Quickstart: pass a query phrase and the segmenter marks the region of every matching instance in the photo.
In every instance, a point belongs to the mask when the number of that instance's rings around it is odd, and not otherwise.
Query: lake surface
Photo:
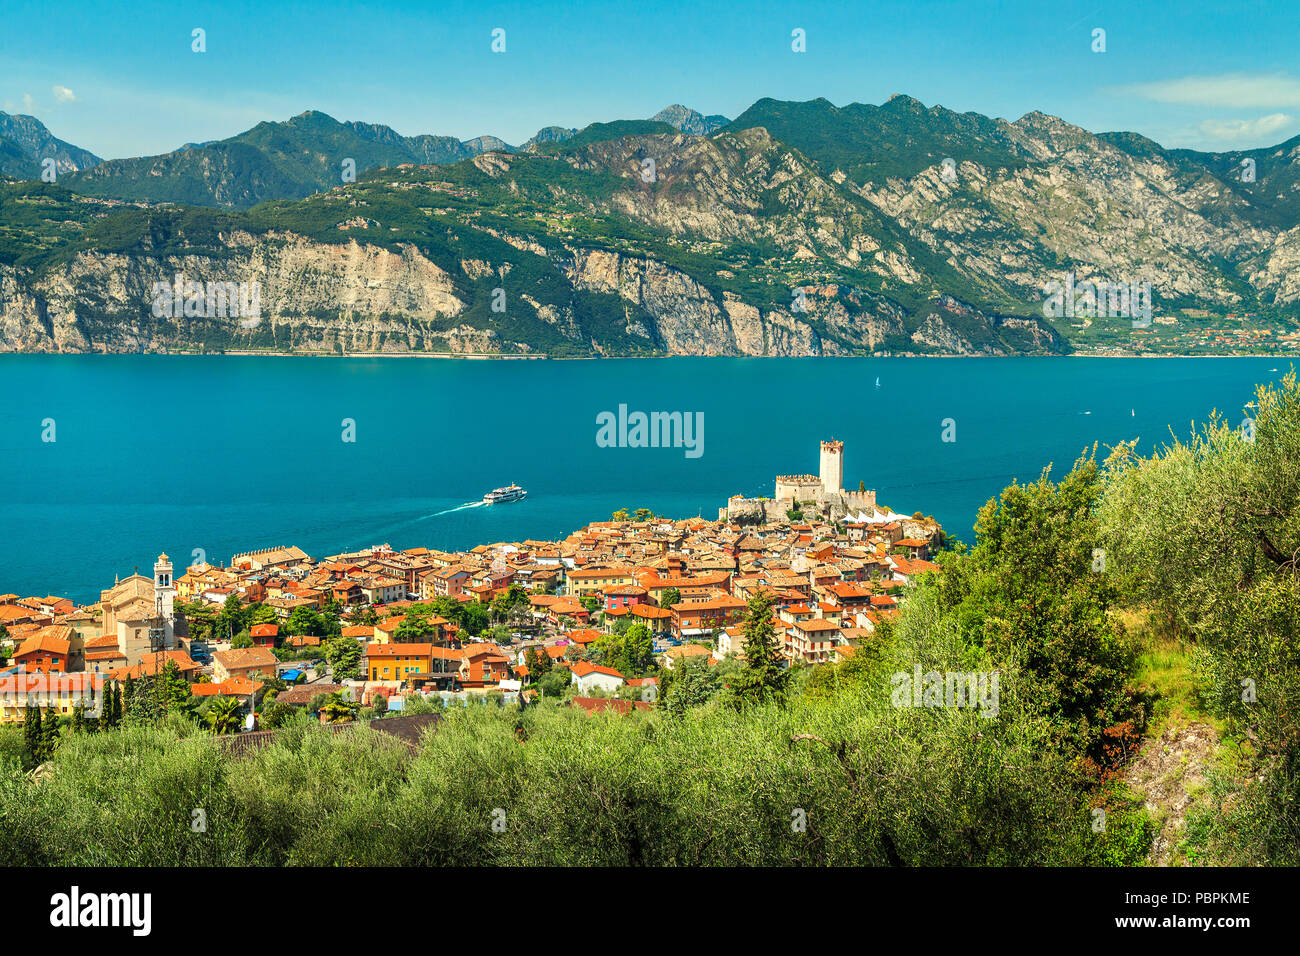
[[[147,574],[160,550],[170,554],[179,572],[200,548],[214,564],[256,547],[297,544],[315,557],[379,543],[453,549],[504,540],[556,539],[621,507],[645,507],[670,517],[715,516],[730,495],[772,495],[775,474],[817,473],[820,439],[844,440],[844,484],[877,489],[880,502],[900,512],[933,514],[949,532],[969,541],[976,509],[1012,480],[1033,480],[1049,462],[1062,474],[1084,447],[1138,437],[1147,451],[1217,409],[1238,423],[1257,382],[1278,380],[1290,367],[1278,358],[1113,359],[1091,358],[926,359],[674,359],[567,361],[506,361],[200,356],[0,356],[0,591],[88,600],[137,566]],[[682,448],[599,447],[596,416],[623,405],[631,411],[703,412],[703,453],[691,459]],[[452,510],[514,480],[530,492],[524,502]],[[956,442],[940,440],[947,418],[955,419]],[[355,420],[355,442],[343,441],[343,419]],[[42,441],[45,419],[54,419],[54,442]]]

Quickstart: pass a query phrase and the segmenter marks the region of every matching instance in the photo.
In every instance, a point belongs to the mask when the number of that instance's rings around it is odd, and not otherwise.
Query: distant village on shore
[[[590,710],[648,708],[655,698],[656,672],[697,657],[710,666],[745,654],[744,619],[750,599],[765,591],[771,597],[778,647],[789,667],[841,662],[905,601],[910,582],[938,567],[932,560],[943,546],[944,532],[934,519],[880,509],[872,491],[846,492],[842,486],[842,442],[821,442],[820,474],[777,476],[773,498],[731,498],[715,520],[661,518],[644,509],[589,524],[559,541],[502,542],[455,552],[381,545],[315,559],[296,546],[277,546],[235,555],[227,565],[195,563],[176,576],[170,556],[158,554],[151,577],[136,573],[113,582],[92,605],[78,606],[68,599],[0,594],[0,643],[9,659],[0,672],[0,723],[20,722],[31,704],[66,715],[102,700],[105,687],[168,673],[187,680],[195,697],[233,697],[253,715],[270,702],[304,708],[325,695],[399,712],[408,694],[437,695],[445,702],[498,695],[508,701],[537,694],[538,671],[566,673],[571,702]],[[604,639],[640,625],[653,643],[653,662],[640,673],[622,673],[597,652]],[[341,640],[357,644],[348,668],[327,664],[329,643]],[[229,620],[245,622],[238,634]]]

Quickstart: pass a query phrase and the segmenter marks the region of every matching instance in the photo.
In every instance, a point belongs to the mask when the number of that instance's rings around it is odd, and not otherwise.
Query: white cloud
[[[1260,74],[1229,73],[1210,76],[1205,75],[1127,85],[1113,88],[1113,92],[1171,104],[1251,109],[1300,108],[1300,79],[1281,74],[1264,75]]]
[[[1220,120],[1205,120],[1200,125],[1200,130],[1204,135],[1213,139],[1226,141],[1255,140],[1270,136],[1294,122],[1291,116],[1281,113],[1276,113],[1254,119]]]
[[[73,91],[65,86],[56,85],[51,88],[57,102],[64,103],[76,102],[76,97]]]

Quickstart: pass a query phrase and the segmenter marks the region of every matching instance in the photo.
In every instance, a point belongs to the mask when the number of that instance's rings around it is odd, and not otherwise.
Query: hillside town
[[[659,674],[695,657],[710,667],[745,656],[744,620],[751,598],[769,596],[779,651],[787,667],[826,665],[844,660],[894,614],[915,578],[938,568],[932,559],[943,546],[943,531],[933,519],[879,509],[873,491],[845,492],[841,485],[841,442],[822,442],[821,475],[780,476],[773,499],[731,499],[716,520],[659,518],[644,509],[585,526],[559,541],[498,542],[454,552],[383,545],[315,558],[291,544],[237,554],[226,564],[194,563],[176,577],[170,556],[158,554],[151,577],[137,573],[118,579],[93,603],[79,607],[64,598],[0,594],[0,634],[8,661],[0,673],[0,723],[20,722],[31,704],[67,717],[80,705],[96,714],[107,686],[168,675],[188,683],[193,697],[234,699],[247,713],[241,727],[252,730],[268,706],[321,709],[327,700],[399,713],[409,695],[436,696],[444,703],[494,697],[506,702],[555,691],[585,709],[649,707]],[[618,656],[610,647],[632,633],[647,653]]]

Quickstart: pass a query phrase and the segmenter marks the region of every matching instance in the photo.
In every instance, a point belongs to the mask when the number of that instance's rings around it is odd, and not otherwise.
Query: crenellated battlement
[[[815,475],[807,474],[789,474],[776,476],[774,498],[784,510],[805,502],[814,502],[833,512],[843,514],[847,511],[874,511],[876,507],[876,491],[846,491],[843,487],[843,458],[844,442],[837,440],[820,441],[819,473]]]

